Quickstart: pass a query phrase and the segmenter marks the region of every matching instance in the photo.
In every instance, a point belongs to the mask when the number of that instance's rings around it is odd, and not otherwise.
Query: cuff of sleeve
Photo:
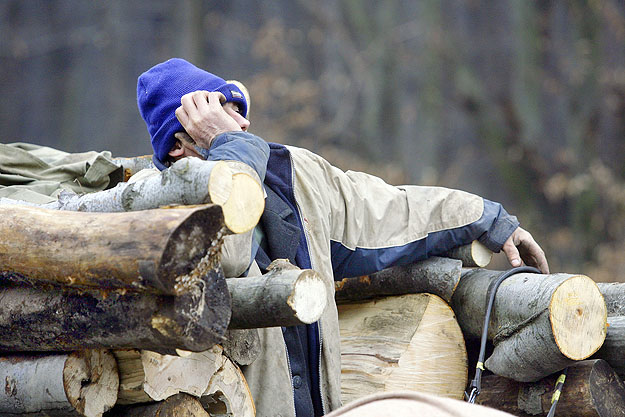
[[[515,216],[508,214],[501,206],[501,210],[500,214],[496,220],[491,226],[489,230],[477,239],[493,252],[499,252],[506,241],[519,226],[519,222]]]

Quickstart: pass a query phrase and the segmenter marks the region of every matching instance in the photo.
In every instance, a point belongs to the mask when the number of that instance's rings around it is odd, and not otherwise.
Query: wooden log
[[[205,262],[217,263],[223,224],[221,210],[218,206],[212,205],[121,213],[95,213],[67,212],[15,205],[1,205],[0,213],[0,271],[17,272],[32,280],[42,280],[80,287],[115,288],[137,289],[174,294],[187,275],[192,275],[202,259],[209,256]]]
[[[254,328],[255,329],[230,329],[226,331],[225,339],[221,344],[224,350],[225,355],[238,365],[250,365],[260,355],[262,348],[258,329]]]
[[[625,378],[625,283],[615,283],[597,283],[606,303],[608,316],[607,320],[608,324],[606,339],[602,347],[593,357],[605,360],[616,372],[621,378]]]
[[[152,155],[141,155],[143,156],[131,157],[119,157],[113,158],[113,162],[117,165],[123,169],[123,180],[124,182],[128,181],[130,177],[144,169],[149,169],[155,167],[152,161]]]
[[[325,282],[321,275],[312,270],[307,270],[276,268],[264,275],[255,277],[237,278],[226,279],[232,302],[232,318],[229,325],[230,329],[245,329],[282,326],[289,326],[312,323],[318,320],[326,307],[327,299],[327,291]]]
[[[142,405],[126,406],[117,406],[106,415],[106,417],[210,417],[214,415],[208,413],[204,408],[200,400],[188,394],[180,393],[168,398],[164,401]]]
[[[461,275],[462,261],[438,257],[433,257],[426,260],[409,265],[392,267],[371,275],[344,279],[335,283],[335,297],[337,304],[343,304],[348,302],[369,299],[381,296],[423,293],[434,294],[449,302],[459,282]]]
[[[608,316],[625,316],[625,283],[617,282],[610,283],[596,283],[605,300]]]
[[[193,351],[203,351],[222,340],[231,314],[229,298],[226,284],[220,269],[216,266],[204,275],[183,282],[177,296],[132,292],[98,292],[78,291],[64,287],[37,288],[21,284],[0,284],[0,351],[68,351],[86,348],[144,348],[172,353],[176,348]]]
[[[587,276],[566,274],[545,275],[541,274],[520,273],[507,278],[498,289],[490,323],[488,337],[494,344],[493,354],[485,362],[486,367],[496,374],[524,382],[536,381],[579,360],[587,359],[600,348],[606,336],[606,306],[596,284]],[[502,272],[480,269],[464,270],[458,287],[452,300],[452,305],[465,336],[469,338],[480,338],[482,330],[489,285],[499,277]]]
[[[242,233],[251,229],[256,225],[264,209],[264,193],[258,177],[242,170],[238,164],[233,164],[235,171],[231,170],[228,163],[224,161],[206,161],[196,158],[184,158],[172,164],[170,168],[135,182],[121,183],[111,189],[79,196],[69,192],[62,193],[57,202],[46,204],[47,208],[62,210],[96,212],[117,212],[146,210],[171,205],[191,205],[212,203],[222,206],[225,226],[233,233]]]
[[[399,390],[414,390],[452,398],[461,399],[467,382],[467,358],[463,335],[448,304],[433,294],[410,294],[339,306],[339,320],[341,340],[341,387],[343,404],[375,392]]]
[[[199,398],[211,415],[253,416],[255,412],[252,397],[244,377],[239,368],[223,354],[222,348],[218,345],[204,352],[187,354],[183,357],[159,354],[151,351],[127,351],[115,352],[116,356],[123,358],[123,366],[120,366],[120,387],[118,404],[130,404],[155,400],[161,401],[181,393],[187,393]]]
[[[21,355],[8,356],[0,358],[0,377],[5,387],[0,393],[0,416],[42,415],[54,415],[99,417],[116,403],[119,380],[115,360],[109,351],[101,350],[87,350],[68,354],[36,355],[27,356]]]
[[[567,374],[560,396],[556,411],[556,416],[581,417],[620,417],[625,416],[625,386],[608,364],[602,360],[586,360],[574,364],[568,368]],[[495,375],[488,375],[483,378],[481,394],[477,398],[477,403],[519,416],[546,416],[551,406],[552,396],[560,371],[537,382],[529,383],[521,383]]]
[[[463,267],[486,267],[490,262],[492,260],[493,252],[477,240],[470,244],[458,247],[446,253],[444,256],[454,259],[461,260]]]

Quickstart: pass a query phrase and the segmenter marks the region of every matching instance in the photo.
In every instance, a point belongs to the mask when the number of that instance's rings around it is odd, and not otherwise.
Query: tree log
[[[221,344],[224,350],[225,355],[238,365],[248,365],[254,362],[261,352],[262,349],[258,329],[254,328],[255,329],[230,329],[226,331],[225,339]]]
[[[47,208],[62,210],[96,212],[117,212],[146,210],[171,205],[191,205],[213,203],[222,206],[225,225],[232,233],[242,233],[251,229],[256,225],[264,209],[264,193],[258,177],[242,170],[238,164],[234,164],[235,171],[231,170],[228,163],[223,161],[206,161],[196,158],[183,158],[172,165],[169,169],[135,182],[121,183],[111,189],[79,196],[70,192],[62,192],[57,202],[46,204]]]
[[[488,369],[499,375],[525,382],[536,381],[579,360],[587,359],[600,348],[606,336],[606,307],[597,285],[589,278],[582,275],[558,274],[549,275],[520,273],[507,278],[498,289],[490,323],[488,337],[494,344],[494,351],[485,364]],[[452,305],[466,338],[480,338],[482,330],[489,284],[498,278],[501,272],[481,269],[463,270],[462,278],[452,300]]]
[[[625,416],[625,386],[615,373],[605,361],[599,360],[586,360],[575,364],[569,367],[556,410],[556,416],[581,417],[620,417]],[[477,403],[504,411],[517,416],[525,416],[547,415],[551,406],[551,401],[557,379],[560,374],[559,372],[537,382],[531,383],[521,383],[495,375],[488,375],[483,378],[481,394],[477,398]]]
[[[232,302],[232,317],[229,328],[234,329],[245,329],[282,326],[289,326],[312,323],[318,320],[326,307],[327,299],[327,292],[326,285],[321,275],[312,270],[286,269],[278,268],[272,270],[263,276],[227,279],[228,286]]]
[[[452,398],[461,399],[467,382],[467,358],[463,335],[448,304],[434,294],[412,294],[338,306],[341,341],[342,380],[341,384],[343,404],[375,392],[399,390],[414,390]]]
[[[0,271],[16,272],[32,280],[54,281],[63,284],[82,287],[142,289],[176,295],[177,288],[198,265],[204,257],[209,256],[209,262],[217,263],[223,224],[223,220],[220,208],[214,205],[181,208],[161,209],[127,213],[94,213],[62,212],[32,207],[12,205],[0,205]]]
[[[199,399],[184,393],[179,393],[160,402],[142,405],[128,406],[117,406],[107,413],[105,417],[212,417],[213,415],[208,413],[204,408]]]
[[[129,404],[154,400],[161,401],[180,393],[187,393],[199,398],[211,415],[254,416],[254,404],[245,379],[237,366],[224,355],[221,346],[215,346],[206,352],[188,354],[183,357],[164,355],[149,351],[127,351],[115,352],[116,356],[123,358],[123,366],[120,366],[120,388],[118,404]]]
[[[625,283],[615,282],[611,283],[596,283],[605,300],[608,316],[625,316]]]
[[[116,403],[119,380],[115,360],[110,352],[102,350],[88,350],[66,354],[21,356],[9,356],[0,358],[0,377],[6,387],[0,394],[0,412],[1,416],[44,415],[83,416],[93,417],[100,416]]]
[[[192,351],[203,351],[222,340],[231,314],[229,298],[226,284],[220,269],[216,267],[202,275],[184,282],[177,296],[132,292],[81,292],[63,287],[38,288],[24,285],[0,284],[0,351],[48,351],[53,350],[68,351],[89,348],[143,348],[172,353],[176,348]]]
[[[458,247],[448,252],[444,256],[454,259],[461,260],[463,267],[486,267],[490,262],[494,253],[477,240],[470,244]]]
[[[143,155],[136,157],[130,157],[126,158],[122,157],[113,158],[113,162],[117,165],[123,169],[123,180],[124,182],[128,181],[131,176],[144,169],[149,169],[155,167],[152,161],[152,155]]]
[[[368,299],[381,296],[409,294],[424,293],[434,294],[449,302],[459,282],[461,275],[462,261],[437,257],[433,257],[423,261],[408,265],[389,268],[371,275],[344,279],[335,283],[335,297],[337,304],[343,304],[348,302]]]

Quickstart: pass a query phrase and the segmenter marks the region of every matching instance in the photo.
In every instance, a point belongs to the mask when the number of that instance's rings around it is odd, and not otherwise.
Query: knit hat
[[[151,68],[139,76],[137,86],[137,101],[140,113],[146,124],[151,137],[151,141],[154,152],[153,161],[162,165],[175,142],[174,133],[184,130],[175,115],[175,111],[181,104],[182,95],[198,90],[215,91],[221,92],[226,98],[226,102],[232,102],[238,104],[242,114],[247,117],[247,103],[244,95],[237,85],[230,83],[215,75],[201,69],[182,59],[172,58]]]

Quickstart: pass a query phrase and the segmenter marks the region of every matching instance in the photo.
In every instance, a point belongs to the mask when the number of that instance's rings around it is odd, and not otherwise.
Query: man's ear
[[[181,140],[176,139],[176,141],[174,145],[168,153],[169,156],[173,158],[177,158],[183,156],[184,154],[184,149],[180,141]]]

